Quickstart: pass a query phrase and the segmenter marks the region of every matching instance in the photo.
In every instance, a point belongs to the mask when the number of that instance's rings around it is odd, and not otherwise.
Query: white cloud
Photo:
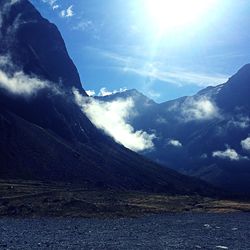
[[[167,142],[169,143],[167,144],[175,147],[182,147],[183,146],[181,142],[177,140],[171,139]]]
[[[228,126],[233,127],[244,129],[248,128],[250,125],[250,118],[246,116],[239,116],[241,117],[232,118],[227,124]]]
[[[52,9],[55,10],[59,8],[60,6],[56,3],[58,3],[58,0],[42,0],[43,2],[49,4]]]
[[[131,125],[127,123],[127,120],[133,111],[132,111],[134,104],[132,99],[122,100],[117,100],[110,102],[104,102],[98,101],[92,98],[86,97],[81,96],[77,90],[73,89],[74,94],[76,103],[80,106],[82,110],[96,127],[101,129],[109,135],[113,137],[117,142],[122,144],[126,147],[132,150],[137,151],[141,151],[154,148],[153,139],[155,138],[155,134],[149,134],[142,130],[136,131],[134,129]]]
[[[234,149],[228,148],[224,151],[216,151],[212,153],[212,156],[215,157],[223,159],[227,159],[233,161],[238,161],[244,159],[248,159],[248,157],[239,155]]]
[[[94,90],[86,90],[88,91],[84,91],[86,92],[88,96],[95,96],[96,94]]]
[[[137,75],[147,78],[173,84],[180,86],[191,85],[195,85],[200,87],[213,86],[226,82],[228,79],[228,75],[217,73],[212,73],[191,71],[184,68],[179,68],[166,66],[165,62],[159,61],[148,62],[144,59],[129,56],[125,56],[120,54],[109,51],[94,49],[97,53],[114,61],[118,64],[117,69],[123,72],[131,73]]]
[[[215,86],[219,84],[224,83],[228,80],[229,76],[224,74],[218,73],[212,73],[204,71],[191,71],[186,68],[179,68],[167,65],[165,60],[152,61],[148,62],[146,58],[142,58],[141,54],[146,52],[141,48],[136,47],[132,56],[130,55],[125,55],[113,52],[113,51],[102,50],[92,47],[87,48],[96,52],[99,56],[105,57],[115,62],[115,69],[116,69],[125,73],[135,74],[135,75],[144,77],[145,78],[149,78],[153,81],[160,81],[177,85],[178,86],[195,85],[200,87]],[[134,56],[140,49],[143,52],[139,53],[140,56]],[[114,66],[111,67],[114,68]]]
[[[5,56],[7,55],[3,56],[0,56],[0,66],[10,66],[8,65],[12,66],[12,62],[11,64],[9,56]]]
[[[110,91],[108,90],[104,87],[102,88],[101,88],[98,94],[98,96],[106,96],[114,94],[123,92],[127,91],[127,88],[121,88],[118,90],[114,90]]]
[[[241,141],[241,145],[244,150],[250,151],[250,137],[247,138]]]
[[[73,5],[70,5],[67,9],[63,10],[62,10],[60,14],[61,14],[61,17],[67,17],[65,18],[69,17],[72,17],[74,14],[73,9]]]
[[[22,71],[21,70],[17,71],[14,71],[15,67],[10,59],[11,58],[8,55],[4,56],[0,56],[0,88],[4,89],[13,94],[22,95],[27,96],[35,94],[40,90],[45,88],[49,88],[51,90],[56,94],[61,94],[62,92],[61,90],[56,87],[53,83],[46,81],[38,79],[36,76],[31,76],[26,74]],[[9,70],[13,71],[15,72],[11,74],[7,74],[5,68]]]
[[[154,64],[151,63],[143,67],[129,67],[127,66],[123,68],[123,71],[132,73],[145,77],[149,77],[155,80],[158,80],[164,82],[175,84],[179,86],[190,85],[196,85],[200,87],[209,86],[214,86],[218,84],[226,82],[228,78],[227,76],[219,74],[212,74],[196,72],[187,71],[183,69],[162,69]]]
[[[181,113],[185,121],[200,120],[207,120],[217,118],[220,116],[219,111],[215,103],[214,103],[206,97],[201,97],[197,98],[189,97],[181,105]]]
[[[59,8],[59,5],[57,4],[55,5],[54,6],[53,4],[52,9],[55,10]]]
[[[164,117],[158,116],[156,120],[157,123],[160,124],[167,124],[168,123],[166,119]]]
[[[84,31],[93,27],[93,22],[89,20],[81,20],[81,21],[74,26],[73,25],[73,30],[77,30]]]
[[[48,87],[48,83],[40,80],[38,78],[25,75],[24,73],[20,71],[15,73],[11,76],[8,76],[4,71],[0,70],[0,87],[5,89],[13,94],[26,95],[30,95],[34,94],[41,89]]]

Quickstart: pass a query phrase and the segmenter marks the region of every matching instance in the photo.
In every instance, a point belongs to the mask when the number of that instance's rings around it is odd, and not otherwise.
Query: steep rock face
[[[148,157],[183,173],[198,177],[218,186],[235,191],[245,192],[250,193],[250,184],[249,180],[250,176],[250,152],[242,147],[242,141],[249,137],[250,131],[250,101],[249,97],[250,89],[250,63],[243,67],[225,83],[214,87],[209,87],[190,97],[185,97],[159,104],[155,104],[149,108],[145,107],[143,103],[138,102],[133,111],[138,114],[129,121],[132,126],[137,130],[141,129],[147,132],[155,131],[154,150],[142,152]],[[133,95],[129,95],[125,93],[120,93],[119,99],[133,98]],[[109,97],[108,101],[116,99],[115,95]],[[142,112],[135,112],[142,109]]]
[[[0,16],[0,27],[1,31],[0,50],[1,57],[0,64],[0,122],[0,178],[17,178],[47,180],[64,181],[83,183],[96,187],[157,191],[172,193],[197,193],[209,195],[214,195],[216,190],[200,180],[190,178],[158,165],[116,143],[110,138],[95,128],[75,102],[72,92],[73,86],[84,96],[86,95],[80,84],[79,76],[75,67],[68,55],[63,41],[56,27],[43,18],[27,0],[0,0],[1,11]],[[20,87],[27,91],[27,87],[34,81],[46,86],[30,94],[25,94],[15,91]],[[21,71],[21,75],[15,73]]]
[[[219,107],[229,112],[231,112],[237,108],[241,107],[245,109],[246,111],[249,110],[250,106],[249,96],[250,90],[250,64],[247,64],[241,68],[236,74],[231,77],[218,94],[216,98]]]
[[[15,67],[22,70],[27,74],[34,74],[42,78],[69,88],[73,86],[77,88],[81,89],[81,82],[76,68],[68,54],[63,40],[60,33],[55,25],[44,19],[36,9],[27,0],[12,1],[0,0],[1,16],[0,54],[10,56],[11,60],[15,63]]]
[[[53,93],[51,89],[44,89],[31,98],[23,98],[23,96],[10,94],[2,89],[0,93],[0,101],[2,105],[31,122],[50,130],[68,140],[73,141],[78,140],[84,142],[88,141],[90,135],[95,128],[74,104],[71,94],[71,88],[74,87],[80,90],[82,95],[87,95],[82,88],[77,70],[68,54],[63,40],[60,33],[55,25],[43,18],[30,2],[25,0],[12,1],[0,0],[1,13],[0,20],[0,56],[2,56],[4,62],[0,63],[0,69],[10,77],[17,72],[21,72],[31,77],[35,77],[45,81],[59,92],[66,92],[61,95]],[[84,123],[85,130],[82,133],[81,123]],[[71,103],[71,105],[65,105],[65,102]]]

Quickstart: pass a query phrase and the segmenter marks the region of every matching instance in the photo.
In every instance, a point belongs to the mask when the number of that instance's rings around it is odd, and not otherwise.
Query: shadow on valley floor
[[[171,212],[228,212],[239,211],[250,212],[250,202],[246,201],[226,200],[220,200],[198,196],[176,195],[157,194],[138,192],[126,192],[110,190],[92,190],[82,187],[73,186],[69,184],[51,183],[15,180],[0,180],[0,216],[23,217],[83,217],[87,218],[96,217],[104,218],[127,217],[135,217],[146,214],[151,214]]]

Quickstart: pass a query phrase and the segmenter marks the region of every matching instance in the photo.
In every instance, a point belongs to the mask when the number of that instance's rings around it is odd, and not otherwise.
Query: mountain
[[[153,150],[141,152],[151,159],[165,165],[170,166],[179,172],[200,178],[222,188],[237,192],[250,193],[250,167],[250,101],[249,97],[250,89],[250,63],[243,67],[225,83],[214,87],[208,87],[200,91],[195,96],[184,97],[158,104],[146,101],[153,104],[148,107],[144,105],[144,101],[140,102],[129,92],[119,93],[119,100],[125,100],[128,98],[132,98],[136,104],[133,111],[138,115],[132,117],[129,122],[136,130],[142,130],[155,135]],[[108,97],[107,101],[117,100],[116,94]]]
[[[68,54],[63,40],[60,33],[55,25],[44,19],[36,9],[28,1],[16,0],[11,1],[1,0],[0,2],[1,16],[1,29],[0,54],[6,54],[6,50],[16,66],[15,70],[22,69],[25,74],[36,74],[39,78],[49,80],[53,82],[59,83],[65,87],[70,87],[74,86],[81,89],[81,82],[76,68]]]
[[[0,86],[0,175],[1,179],[17,178],[34,180],[57,181],[78,183],[92,187],[163,192],[176,194],[180,193],[191,194],[195,193],[213,195],[218,191],[204,182],[194,178],[187,177],[172,170],[161,166],[131,151],[115,142],[92,124],[76,101],[77,96],[86,103],[90,101],[81,86],[80,79],[76,68],[68,54],[63,40],[56,26],[42,17],[28,0],[0,0]]]

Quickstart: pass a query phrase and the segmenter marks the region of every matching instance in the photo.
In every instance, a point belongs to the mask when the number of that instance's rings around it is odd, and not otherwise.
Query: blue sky
[[[199,9],[196,5],[197,0],[191,0],[183,7],[182,3],[188,2],[179,0],[179,5],[171,6],[174,1],[166,0],[155,0],[151,6],[147,5],[149,0],[59,0],[32,0],[31,2],[35,5],[42,15],[57,25],[65,41],[69,53],[77,67],[85,90],[93,90],[97,95],[102,88],[106,88],[106,92],[118,90],[135,88],[156,101],[161,102],[187,95],[191,95],[207,86],[223,83],[243,65],[250,62],[250,34],[249,30],[250,18],[250,0],[205,0],[211,2],[204,9]]]

